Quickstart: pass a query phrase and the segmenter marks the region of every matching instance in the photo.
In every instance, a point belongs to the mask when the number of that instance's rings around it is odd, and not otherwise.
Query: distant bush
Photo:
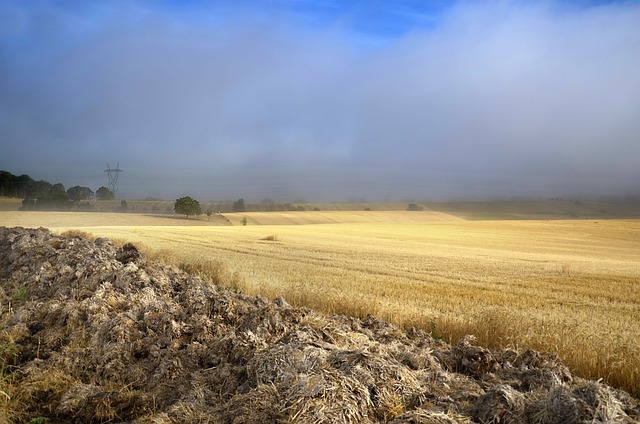
[[[244,212],[246,211],[246,207],[244,199],[241,198],[239,199],[233,203],[233,211],[236,212]]]
[[[424,209],[423,207],[419,205],[414,203],[410,203],[407,208],[407,211],[423,211]]]
[[[88,202],[77,201],[79,202],[75,202],[76,209],[79,211],[94,211],[95,209],[94,205],[91,203],[87,201]]]
[[[36,210],[36,200],[31,198],[27,198],[22,200],[22,205],[19,210]]]
[[[285,208],[289,211],[305,211],[306,209],[304,206],[300,205],[297,206],[290,203],[286,203],[285,206]]]

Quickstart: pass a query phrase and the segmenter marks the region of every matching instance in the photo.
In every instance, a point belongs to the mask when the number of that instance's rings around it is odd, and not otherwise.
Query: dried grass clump
[[[524,411],[525,407],[525,398],[524,394],[505,384],[501,384],[493,387],[477,401],[474,417],[481,422],[490,422],[510,424],[515,424],[523,422]]]
[[[93,240],[95,239],[94,235],[89,232],[76,229],[71,229],[65,231],[61,233],[61,236],[68,238],[78,237],[79,238],[87,240]]]
[[[149,260],[133,245],[116,246],[108,240],[57,236],[44,229],[33,230],[0,228],[0,321],[4,327],[0,342],[0,423],[22,423],[38,417],[57,422],[103,423],[108,422],[157,423],[194,422],[254,423],[271,422],[330,423],[379,423],[558,422],[558,416],[567,422],[632,422],[640,417],[637,399],[599,383],[575,379],[555,356],[532,351],[491,351],[476,345],[473,337],[466,337],[453,347],[419,330],[403,331],[381,319],[323,315],[308,309],[291,307],[282,297],[271,302],[261,297],[248,297],[220,287],[197,275],[210,276],[217,270],[215,262],[183,270]],[[23,286],[30,295],[25,300],[11,304],[11,289]],[[222,279],[233,277],[220,271],[215,278]]]
[[[262,239],[262,240],[269,241],[280,241],[280,237],[278,235],[274,234],[273,235],[269,235],[263,238]]]
[[[538,401],[534,401],[528,406],[526,414],[532,423],[576,423],[580,422],[580,403],[575,400],[570,394],[566,386],[557,386],[540,397]]]
[[[451,412],[441,412],[421,409],[408,412],[401,415],[388,423],[393,424],[466,424],[470,424],[472,423],[471,419]]]
[[[401,395],[394,391],[387,389],[389,388],[384,388],[377,394],[378,402],[378,406],[376,412],[377,417],[381,419],[385,422],[392,420],[397,417],[405,411],[406,407]]]

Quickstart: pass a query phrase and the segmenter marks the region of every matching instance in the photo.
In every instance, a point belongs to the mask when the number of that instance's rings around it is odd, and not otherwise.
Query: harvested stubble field
[[[78,424],[125,422],[134,424],[211,423],[389,423],[459,424],[489,423],[581,424],[587,422],[633,424],[640,418],[640,400],[597,381],[587,381],[572,374],[554,355],[528,350],[490,350],[476,345],[474,336],[466,336],[453,346],[422,331],[414,328],[404,331],[371,315],[364,320],[343,315],[325,315],[306,308],[293,308],[281,297],[272,300],[239,294],[216,285],[220,280],[207,281],[145,257],[131,243],[118,247],[105,237],[91,241],[75,232],[55,236],[47,229],[0,228],[0,424],[44,422]]]
[[[402,223],[375,222],[375,212],[369,212],[368,221],[357,223],[353,212],[334,212],[331,218],[345,223],[318,225],[250,225],[245,227],[193,225],[196,221],[181,220],[185,226],[138,222],[133,225],[93,222],[74,214],[65,214],[63,219],[53,214],[30,226],[47,226],[59,232],[78,227],[93,234],[138,243],[165,260],[199,272],[205,276],[227,273],[227,284],[247,294],[260,294],[270,299],[282,295],[293,305],[303,305],[330,313],[344,313],[362,317],[373,314],[404,327],[417,326],[454,343],[465,334],[475,334],[480,344],[494,348],[512,347],[518,349],[531,348],[557,352],[574,373],[592,379],[601,379],[636,394],[640,389],[640,240],[640,220],[464,221],[441,214],[436,222],[431,212],[424,212],[424,222],[417,222],[417,213],[396,211],[396,222],[409,215]],[[0,225],[19,225],[14,216],[4,212],[0,217]],[[308,212],[288,213],[286,219],[300,223]],[[227,215],[233,223],[244,215]]]

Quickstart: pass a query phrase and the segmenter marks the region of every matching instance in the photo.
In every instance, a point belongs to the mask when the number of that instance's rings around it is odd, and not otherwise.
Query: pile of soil
[[[136,423],[262,423],[266,422],[339,423],[401,422],[414,423],[534,423],[637,422],[640,417],[639,400],[604,384],[575,377],[554,355],[532,351],[490,351],[474,344],[474,337],[467,336],[454,346],[433,339],[427,332],[414,329],[405,331],[371,316],[364,320],[343,316],[328,316],[303,308],[292,308],[282,297],[273,301],[234,293],[172,267],[149,261],[130,243],[118,249],[110,240],[57,236],[44,229],[0,228],[0,295],[2,332],[0,343],[0,422],[27,422],[42,417],[49,423],[131,422]]]

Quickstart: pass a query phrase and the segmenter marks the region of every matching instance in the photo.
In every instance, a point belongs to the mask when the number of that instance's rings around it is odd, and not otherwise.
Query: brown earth
[[[246,423],[281,422],[325,423],[341,422],[476,423],[531,423],[639,422],[640,408],[638,399],[601,383],[576,377],[552,354],[530,351],[491,351],[476,345],[469,335],[453,346],[432,338],[428,333],[413,329],[405,332],[372,316],[364,320],[343,316],[326,316],[305,308],[291,308],[283,298],[272,300],[238,294],[171,267],[149,261],[130,243],[119,248],[107,239],[87,240],[79,236],[57,236],[44,229],[0,228],[0,296],[2,333],[0,339],[0,423],[18,423],[42,417],[49,423],[90,423],[113,422],[153,423],[194,422]]]

